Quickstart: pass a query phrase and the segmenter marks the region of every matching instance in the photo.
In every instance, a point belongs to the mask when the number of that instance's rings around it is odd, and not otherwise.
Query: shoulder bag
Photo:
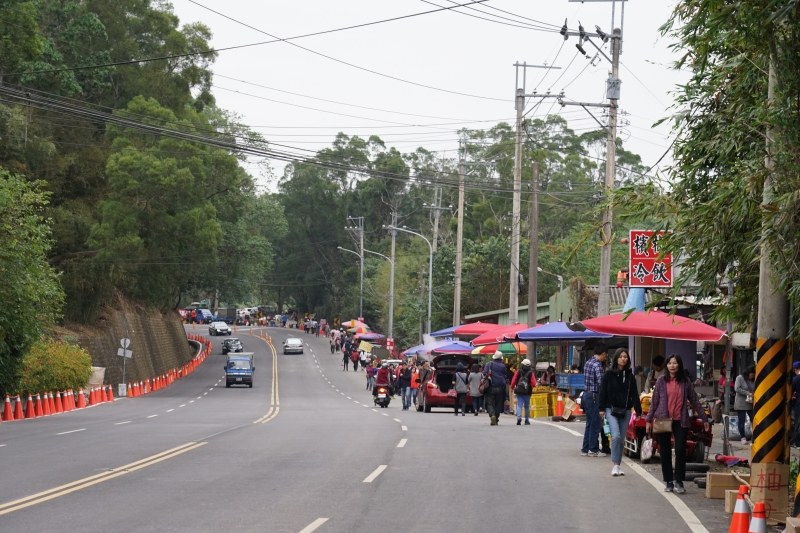
[[[491,387],[491,370],[489,370],[486,375],[482,376],[481,380],[479,384],[479,392],[484,395]]]
[[[653,422],[652,433],[656,434],[663,433],[671,433],[673,420],[669,418],[656,418]]]
[[[621,407],[611,406],[611,415],[620,418],[624,417],[627,409],[627,402],[629,398],[630,394],[630,388],[632,379],[630,379],[628,384],[628,388],[626,396],[626,402],[625,406]],[[670,430],[671,432],[671,427]]]

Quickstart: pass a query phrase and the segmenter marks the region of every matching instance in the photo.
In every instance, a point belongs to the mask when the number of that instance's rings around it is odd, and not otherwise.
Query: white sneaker
[[[619,467],[618,465],[614,465],[612,468],[611,475],[615,477],[619,475]]]
[[[594,456],[599,457],[607,457],[607,454],[601,451],[600,451]]]
[[[746,438],[742,438],[740,442],[742,445],[746,445],[747,444],[747,440]]]
[[[623,471],[622,471],[620,466],[618,464],[617,469],[617,475],[619,476],[623,476],[625,475]]]

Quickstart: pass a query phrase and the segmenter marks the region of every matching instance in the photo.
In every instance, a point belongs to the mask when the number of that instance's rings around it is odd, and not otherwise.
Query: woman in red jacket
[[[517,425],[521,425],[521,413],[523,406],[525,409],[525,425],[530,425],[529,419],[530,415],[530,401],[532,390],[536,385],[536,382],[530,360],[526,358],[522,362],[520,367],[515,373],[512,379],[510,386],[517,397]]]

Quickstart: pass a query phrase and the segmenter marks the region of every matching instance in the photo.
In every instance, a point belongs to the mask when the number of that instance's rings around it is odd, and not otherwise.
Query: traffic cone
[[[767,533],[767,529],[765,511],[765,506],[763,502],[755,502],[751,521],[749,526],[748,533]]]
[[[19,395],[17,395],[15,400],[14,411],[14,416],[15,420],[22,420],[24,417],[22,406],[22,403]]]
[[[748,533],[750,517],[749,514],[749,507],[747,503],[744,499],[744,495],[748,494],[748,487],[745,485],[740,485],[738,495],[729,529],[729,533]]]
[[[110,385],[109,384],[107,391],[107,400],[110,402],[114,402],[113,387]]]
[[[51,412],[49,401],[47,393],[44,393],[43,403],[43,407],[44,415],[48,416],[54,413]]]
[[[77,402],[77,408],[79,409],[86,408],[86,399],[82,388],[79,389],[79,390]]]
[[[29,394],[26,406],[25,415],[26,419],[36,418],[36,412],[34,406],[33,400],[31,394]]]
[[[45,416],[43,407],[42,403],[41,394],[37,392],[36,404],[35,409],[36,417],[38,417]]]
[[[576,406],[572,413],[575,416],[580,416],[586,414],[582,411],[581,407],[580,403],[576,401]]]
[[[58,390],[55,396],[55,412],[60,414],[64,412],[63,406],[61,398],[61,392],[59,391]]]
[[[91,388],[89,394],[89,405],[92,406],[97,404],[96,388]]]
[[[6,395],[5,402],[3,417],[2,416],[3,421],[14,421],[14,415],[11,404],[10,400],[9,395]]]
[[[129,381],[127,384],[127,392],[126,396],[130,398],[133,397],[133,392]]]
[[[75,406],[75,401],[74,394],[72,389],[67,390],[66,403],[66,410],[70,411],[75,409],[76,405]]]
[[[54,396],[52,392],[48,392],[48,403],[51,415],[52,414],[57,414],[57,412],[55,408]]]
[[[564,407],[563,398],[561,393],[559,392],[557,399],[557,402],[555,410],[555,416],[559,417],[563,417]]]

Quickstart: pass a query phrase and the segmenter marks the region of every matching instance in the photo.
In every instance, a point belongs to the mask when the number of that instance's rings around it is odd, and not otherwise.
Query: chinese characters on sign
[[[662,257],[658,257],[660,253],[659,242],[664,232],[656,232],[649,230],[630,230],[630,245],[630,287],[672,287],[673,281],[672,254],[666,254]]]

